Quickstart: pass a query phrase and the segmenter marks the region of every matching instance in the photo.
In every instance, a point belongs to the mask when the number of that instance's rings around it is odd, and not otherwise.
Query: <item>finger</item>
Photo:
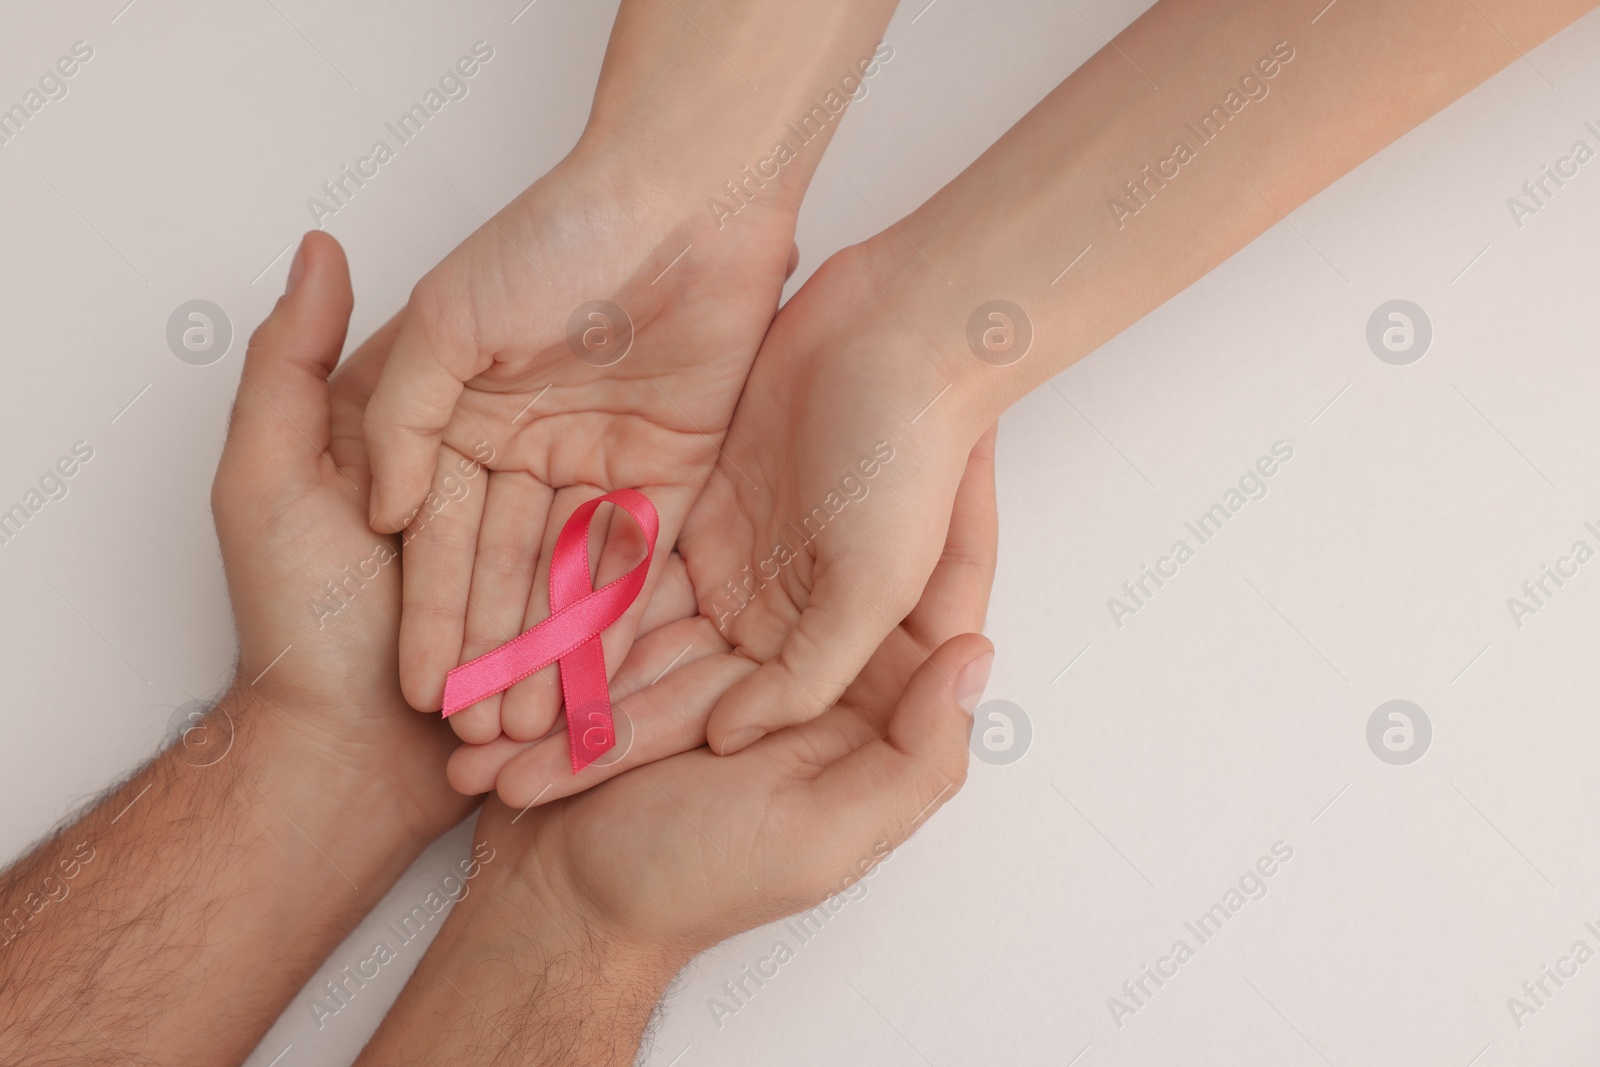
[[[459,663],[465,663],[517,637],[524,630],[523,621],[533,590],[543,536],[554,493],[525,471],[487,472],[486,499],[472,570],[470,596]],[[449,721],[460,739],[470,743],[489,743],[501,734],[502,694],[496,693],[450,716]]]
[[[563,728],[528,746],[506,763],[495,782],[496,793],[509,805],[522,807],[575,794],[635,767],[703,746],[706,722],[717,697],[752,669],[750,661],[733,655],[710,655],[673,670],[656,684],[645,687],[615,706],[619,737],[626,731],[632,738],[576,774],[572,773],[567,733]]]
[[[692,618],[698,614],[698,607],[692,582],[682,557],[674,550],[661,565],[654,590],[649,598],[640,617],[638,635],[647,634],[665,625],[684,619]]]
[[[797,243],[792,243],[785,269],[785,274],[784,276],[786,281],[791,277],[799,265],[800,257],[800,252]]]
[[[416,710],[439,711],[446,673],[460,663],[473,563],[486,494],[481,486],[463,479],[461,464],[473,462],[447,447],[439,449],[435,484],[408,526],[402,552],[402,614],[399,637],[401,686],[406,699]]]
[[[887,724],[886,735],[871,740],[826,768],[807,785],[807,824],[840,828],[841,836],[875,834],[893,846],[903,841],[961,787],[966,778],[972,709],[976,707],[993,661],[993,645],[979,634],[961,634],[942,644],[910,678]]]
[[[497,777],[503,768],[519,754],[534,746],[538,742],[518,742],[502,734],[487,743],[462,743],[449,757],[446,767],[446,779],[453,789],[464,796],[476,796],[493,791]]]
[[[379,532],[398,532],[428,492],[442,441],[442,435],[465,384],[492,364],[492,354],[480,352],[468,320],[458,309],[445,308],[437,276],[431,274],[415,287],[386,366],[371,397],[364,422],[374,477],[371,511],[372,527]]]
[[[638,639],[610,685],[615,715],[619,721],[617,740],[624,750],[613,757],[609,752],[601,758],[604,765],[626,753],[633,742],[632,721],[624,703],[629,697],[674,671],[713,655],[724,654],[730,649],[707,620],[695,617],[661,627]],[[559,729],[536,741],[517,741],[503,734],[485,744],[463,744],[452,756],[447,775],[452,787],[469,796],[493,790],[497,776],[514,757],[553,737],[550,753],[552,766],[559,755],[570,772],[570,757],[565,729]],[[688,747],[698,747],[703,739],[703,722],[697,725],[701,732],[687,741]]]
[[[809,604],[804,608],[776,655],[726,694],[708,723],[708,740],[713,750],[725,756],[737,751],[777,728],[814,719],[834,705],[896,624],[867,599],[860,587],[866,576],[853,580],[837,566],[820,575]]]
[[[405,311],[401,309],[375,331],[339,363],[330,379],[330,385],[340,388],[354,400],[359,400],[364,410],[388,361],[395,340],[404,321]]]
[[[219,486],[230,466],[230,455],[269,456],[272,476],[308,480],[327,473],[330,404],[327,380],[342,350],[353,301],[346,257],[335,238],[315,230],[304,237],[291,268],[291,287],[250,338],[230,425],[228,441],[218,475]],[[242,491],[260,491],[260,484],[240,487]]]
[[[394,339],[403,320],[403,310],[393,316],[337,366],[329,380],[333,413],[329,453],[339,468],[363,493],[370,486],[370,467],[366,442],[361,432],[363,416],[372,392],[385,365]]]
[[[908,633],[928,650],[937,647],[958,633],[982,631],[995,571],[998,536],[998,525],[994,465],[997,423],[986,431],[972,450],[953,505],[949,529],[941,557],[918,602],[903,624]]]
[[[612,699],[618,702],[658,682],[671,673],[710,655],[729,653],[730,647],[708,619],[695,615],[652,630],[638,636],[609,684]]]

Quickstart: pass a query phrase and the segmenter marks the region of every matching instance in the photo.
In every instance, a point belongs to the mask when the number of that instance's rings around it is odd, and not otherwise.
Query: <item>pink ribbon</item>
[[[551,616],[503,645],[448,672],[443,697],[443,716],[448,716],[507,688],[554,662],[559,662],[574,774],[615,746],[615,735],[604,656],[599,634],[622,616],[642,590],[659,532],[659,517],[648,497],[633,488],[610,492],[580,506],[563,527],[553,550],[550,577]],[[597,508],[607,501],[619,506],[639,525],[646,539],[645,559],[627,573],[599,589],[593,589],[588,553],[589,531]]]

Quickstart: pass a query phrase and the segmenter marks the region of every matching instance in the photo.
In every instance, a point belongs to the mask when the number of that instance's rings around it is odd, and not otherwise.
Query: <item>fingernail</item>
[[[302,240],[291,263],[286,284],[285,294],[288,295],[293,293],[304,273],[305,267],[305,241]]]
[[[766,734],[765,730],[759,727],[748,727],[733,732],[725,738],[721,751],[722,756],[730,755],[754,743]]]
[[[994,659],[994,650],[989,650],[973,660],[960,671],[954,683],[954,691],[958,705],[971,717],[981,699],[990,676]]]

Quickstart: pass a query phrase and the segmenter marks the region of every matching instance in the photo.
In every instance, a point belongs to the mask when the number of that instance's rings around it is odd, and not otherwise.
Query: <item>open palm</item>
[[[417,285],[366,417],[376,486],[371,515],[380,530],[406,527],[404,611],[400,639],[403,692],[422,711],[440,707],[444,673],[548,617],[548,561],[556,533],[579,504],[614,488],[639,488],[652,499],[662,518],[662,545],[671,545],[713,465],[747,371],[777,305],[789,257],[792,224],[783,214],[753,214],[740,225],[706,232],[656,222],[671,216],[629,190],[607,190],[588,171],[564,165],[551,172],[465,241]],[[450,718],[464,740],[484,743],[502,734],[528,741],[548,733],[561,701],[553,666]],[[597,552],[600,582],[615,577],[643,555],[635,529],[623,521]],[[632,610],[602,637],[608,663],[621,662],[654,587],[654,572]],[[491,470],[486,479],[467,479],[478,461]]]
[[[692,511],[679,542],[701,609],[740,656],[759,666],[722,696],[708,724],[707,740],[718,753],[734,752],[775,728],[815,718],[836,702],[885,638],[916,605],[944,552],[959,484],[986,424],[946,395],[954,376],[913,324],[880,322],[862,298],[870,266],[854,248],[826,263],[775,320],[751,373],[718,464]]]

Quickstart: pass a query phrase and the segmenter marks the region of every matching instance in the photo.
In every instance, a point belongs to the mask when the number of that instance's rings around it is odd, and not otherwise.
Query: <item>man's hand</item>
[[[965,778],[971,718],[992,664],[992,647],[979,635],[993,573],[995,536],[991,439],[983,441],[963,479],[944,555],[905,626],[888,637],[838,704],[813,721],[774,733],[729,758],[701,749],[651,761],[583,793],[522,812],[491,798],[480,817],[478,835],[502,856],[454,911],[360,1062],[378,1064],[425,1062],[630,1065],[647,1020],[672,977],[694,954],[740,932],[805,909],[859,879],[959,789]],[[672,745],[680,735],[700,733],[714,695],[696,701],[691,691],[659,692],[681,673],[676,670],[633,707],[634,751]]]
[[[328,234],[309,232],[291,273],[291,292],[252,337],[224,451],[213,483],[212,500],[240,643],[237,689],[271,713],[305,756],[330,774],[346,775],[356,767],[371,788],[389,798],[408,832],[428,842],[467,815],[471,806],[445,786],[439,771],[452,746],[449,730],[409,713],[400,689],[396,638],[400,622],[400,538],[372,533],[366,521],[370,475],[360,421],[397,329],[395,320],[381,328],[336,371],[353,300],[343,251]],[[455,472],[458,483],[481,495],[487,471],[465,462]]]
[[[289,291],[251,339],[227,443],[213,490],[213,504],[240,637],[239,676],[210,715],[133,778],[0,877],[0,1063],[148,1064],[240,1062],[312,972],[434,837],[469,813],[472,804],[444,784],[444,765],[453,740],[448,730],[407,711],[399,692],[395,654],[400,594],[393,540],[367,530],[359,416],[383,334],[328,385],[344,339],[352,297],[343,253],[330,237],[313,232],[295,258]]]

